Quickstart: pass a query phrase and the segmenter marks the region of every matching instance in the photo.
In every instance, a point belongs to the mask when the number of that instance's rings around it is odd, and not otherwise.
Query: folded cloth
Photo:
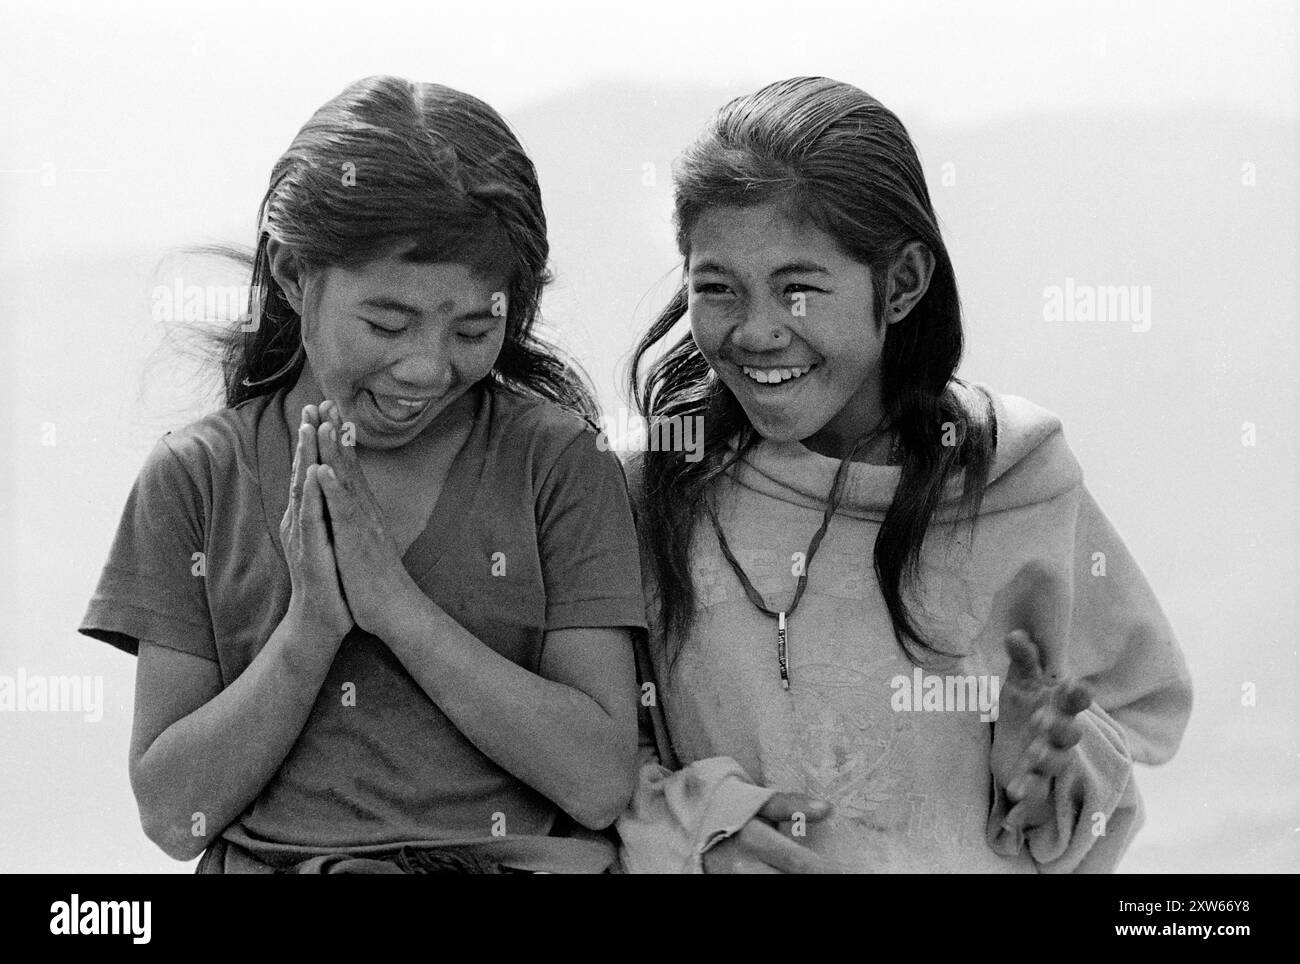
[[[716,844],[739,831],[778,791],[754,785],[747,772],[734,760],[723,756],[700,760],[681,770],[672,771],[654,762],[643,765],[631,805],[616,825],[622,842],[620,857],[623,871],[630,873],[703,873],[703,855]]]

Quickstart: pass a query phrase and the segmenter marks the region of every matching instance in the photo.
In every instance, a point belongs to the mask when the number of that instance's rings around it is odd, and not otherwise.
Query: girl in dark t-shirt
[[[549,246],[534,168],[501,118],[486,104],[449,88],[382,77],[357,82],[315,113],[276,165],[262,207],[249,318],[225,348],[226,408],[160,440],[137,480],[81,631],[139,656],[130,774],[146,834],[171,856],[187,860],[206,850],[203,870],[413,870],[452,867],[603,871],[613,851],[594,831],[610,825],[630,796],[636,740],[632,630],[645,627],[637,552],[622,470],[588,423],[595,407],[579,376],[532,334]]]

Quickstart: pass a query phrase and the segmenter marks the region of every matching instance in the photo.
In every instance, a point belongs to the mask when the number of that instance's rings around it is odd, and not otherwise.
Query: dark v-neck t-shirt
[[[645,627],[638,550],[622,467],[588,423],[551,404],[480,385],[469,438],[454,460],[428,524],[407,550],[402,561],[419,587],[479,640],[526,669],[537,673],[546,631],[577,627]],[[291,585],[277,530],[285,509],[295,433],[284,421],[281,392],[221,411],[159,440],[131,491],[110,555],[79,631],[134,654],[141,639],[217,662],[224,687],[242,674],[288,610]],[[555,806],[479,751],[434,704],[381,640],[354,627],[343,643],[296,744],[269,783],[222,836],[264,857],[417,842],[479,840],[499,834],[547,834],[559,814]]]

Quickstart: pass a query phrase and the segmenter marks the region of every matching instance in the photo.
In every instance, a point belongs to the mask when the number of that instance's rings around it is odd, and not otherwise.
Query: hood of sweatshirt
[[[981,507],[981,515],[1048,501],[1078,486],[1083,479],[1081,470],[1065,440],[1058,417],[1021,397],[1000,394],[985,389],[993,400],[997,429],[996,453]],[[740,485],[777,499],[808,508],[823,509],[841,461],[811,451],[798,441],[776,443],[765,439],[752,448],[731,471]],[[853,463],[847,469],[839,511],[853,517],[880,521],[891,503],[901,475],[901,467]],[[949,480],[945,498],[935,518],[952,517],[961,493],[961,474]]]

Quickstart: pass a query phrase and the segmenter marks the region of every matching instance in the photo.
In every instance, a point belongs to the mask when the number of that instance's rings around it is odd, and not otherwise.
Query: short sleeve
[[[213,660],[217,658],[205,587],[204,499],[197,483],[166,438],[158,441],[133,485],[96,589],[78,631],[136,656],[141,639]]]
[[[564,448],[543,479],[537,498],[538,539],[546,598],[546,629],[620,626],[646,628],[637,540],[623,468],[613,452],[599,450],[597,433],[586,428]]]

